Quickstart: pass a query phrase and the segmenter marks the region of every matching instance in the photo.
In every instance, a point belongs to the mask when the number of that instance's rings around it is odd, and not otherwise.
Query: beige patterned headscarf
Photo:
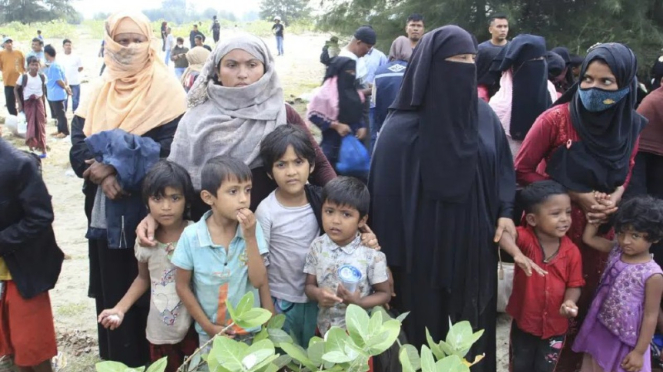
[[[106,130],[121,129],[133,134],[142,135],[154,128],[164,125],[182,115],[186,110],[186,97],[181,85],[173,73],[169,72],[150,43],[154,37],[149,20],[140,12],[119,12],[109,17],[105,25],[105,47],[104,60],[106,67],[102,80],[94,87],[88,98],[75,113],[80,117],[86,119],[84,133],[88,136]],[[124,33],[136,33],[147,37],[147,42],[137,44],[133,43],[127,47],[121,45],[114,41],[114,37]]]

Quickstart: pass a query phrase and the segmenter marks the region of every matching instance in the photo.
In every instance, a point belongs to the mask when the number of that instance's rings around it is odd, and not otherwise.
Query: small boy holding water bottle
[[[318,331],[322,336],[333,326],[345,327],[345,312],[349,304],[354,304],[366,309],[387,304],[391,298],[386,257],[383,253],[362,245],[359,230],[366,224],[370,199],[368,189],[361,181],[350,177],[338,177],[327,184],[323,190],[322,224],[325,234],[314,240],[306,260],[304,271],[307,275],[305,291],[309,298],[318,302],[320,308],[318,316]]]

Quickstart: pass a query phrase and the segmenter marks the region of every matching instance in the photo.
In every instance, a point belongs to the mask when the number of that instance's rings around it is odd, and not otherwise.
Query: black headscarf
[[[334,57],[327,68],[324,80],[336,76],[338,86],[339,106],[338,121],[349,125],[361,122],[363,114],[363,109],[364,105],[362,101],[356,86],[356,61],[350,58],[344,57]]]
[[[478,147],[478,99],[476,79],[476,66],[472,63],[447,62],[446,58],[461,54],[477,54],[477,44],[473,36],[458,26],[445,26],[425,34],[416,47],[405,74],[400,91],[391,108],[399,110],[416,111],[420,114],[419,135],[419,144],[423,190],[431,198],[452,203],[464,201],[475,179]]]
[[[569,89],[575,82],[572,70],[573,64],[573,60],[569,51],[566,47],[557,47],[552,49],[552,52],[556,53],[565,61],[567,69],[566,74],[564,81],[561,85],[563,92]]]
[[[511,117],[509,132],[512,138],[516,140],[523,140],[538,116],[553,104],[548,89],[548,73],[545,58],[546,48],[545,39],[541,36],[522,34],[513,39],[499,56],[494,61],[493,68],[503,72],[512,69],[513,73],[513,83]]]
[[[561,74],[562,74],[567,67],[565,62],[561,56],[554,52],[546,52],[545,57],[547,63],[549,80],[553,81]]]
[[[587,56],[581,70],[581,78],[586,72],[588,65],[597,60],[604,62],[609,66],[616,79],[619,88],[629,87],[630,91],[623,99],[609,109],[599,112],[590,112],[585,109],[577,92],[581,83],[577,83],[558,100],[557,104],[570,103],[571,118],[573,125],[581,140],[559,148],[553,153],[545,171],[555,180],[571,190],[579,192],[589,192],[595,190],[608,193],[623,185],[628,174],[631,155],[640,132],[646,123],[646,119],[635,111],[638,85],[636,74],[637,70],[637,58],[628,47],[618,43],[606,43],[594,48]]]
[[[493,61],[505,47],[490,46],[488,47],[480,47],[476,56],[477,80],[478,84],[483,85],[488,87],[492,87],[499,83],[500,74],[490,70],[493,62]]]

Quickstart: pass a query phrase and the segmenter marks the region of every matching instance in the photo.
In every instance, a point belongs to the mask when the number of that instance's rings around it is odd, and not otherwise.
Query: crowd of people
[[[466,358],[484,357],[472,371],[496,371],[496,327],[500,248],[515,261],[514,287],[505,311],[512,317],[509,366],[513,372],[650,371],[661,366],[656,330],[661,329],[663,206],[662,196],[663,116],[660,87],[639,102],[638,61],[632,50],[617,42],[596,44],[582,58],[561,47],[549,50],[543,36],[524,34],[508,39],[508,18],[499,15],[490,19],[491,39],[483,43],[459,26],[444,26],[425,33],[425,17],[414,13],[405,22],[405,35],[394,40],[387,56],[375,48],[378,36],[372,26],[360,26],[342,49],[334,37],[326,44],[320,59],[327,67],[323,83],[309,104],[306,119],[322,131],[322,142],[315,141],[305,120],[285,100],[274,57],[263,39],[242,32],[220,39],[210,53],[196,27],[191,31],[190,50],[162,24],[164,62],[150,42],[154,36],[148,18],[137,12],[119,12],[108,18],[103,47],[105,72],[76,109],[71,126],[70,166],[83,181],[90,268],[88,293],[96,302],[100,358],[138,367],[167,356],[169,372],[178,370],[185,357],[217,335],[248,341],[257,330],[232,326],[226,303],[236,304],[245,293],[254,293],[256,305],[286,316],[284,328],[300,346],[334,326],[345,327],[344,316],[349,303],[367,309],[388,305],[397,312],[411,312],[403,326],[408,342],[418,348],[430,338],[444,341],[451,322],[466,320],[483,333]],[[25,371],[50,371],[56,345],[48,294],[60,272],[62,256],[52,233],[53,210],[35,158],[16,150],[0,138],[0,355],[8,355]],[[44,48],[46,71],[42,76],[39,38],[27,60],[28,73],[22,79],[23,57],[6,38],[0,60],[4,81],[22,100],[18,107],[32,120],[44,119],[46,99],[58,117],[74,88],[52,45]],[[362,142],[372,159],[364,173],[340,167],[348,137]],[[44,132],[29,134],[28,145],[42,151]],[[283,55],[283,27],[275,23],[278,55]],[[663,79],[663,57],[654,67],[656,84]],[[177,77],[165,66],[175,60]],[[65,40],[65,55],[71,55],[71,42]],[[65,120],[59,134],[70,134]],[[391,369],[370,364],[371,371]]]

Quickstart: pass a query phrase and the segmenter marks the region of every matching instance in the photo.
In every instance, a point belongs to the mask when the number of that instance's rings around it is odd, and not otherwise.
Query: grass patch
[[[73,303],[75,304],[70,304],[62,306],[61,306],[56,310],[58,314],[58,315],[70,317],[77,316],[84,312],[86,310],[87,306],[86,304],[82,303]]]
[[[18,22],[13,22],[0,26],[0,33],[11,37],[18,41],[29,44],[31,40],[37,36],[37,30],[41,30],[44,38],[73,38],[77,35],[76,26],[63,21],[55,21],[49,22],[33,23],[29,25]]]

